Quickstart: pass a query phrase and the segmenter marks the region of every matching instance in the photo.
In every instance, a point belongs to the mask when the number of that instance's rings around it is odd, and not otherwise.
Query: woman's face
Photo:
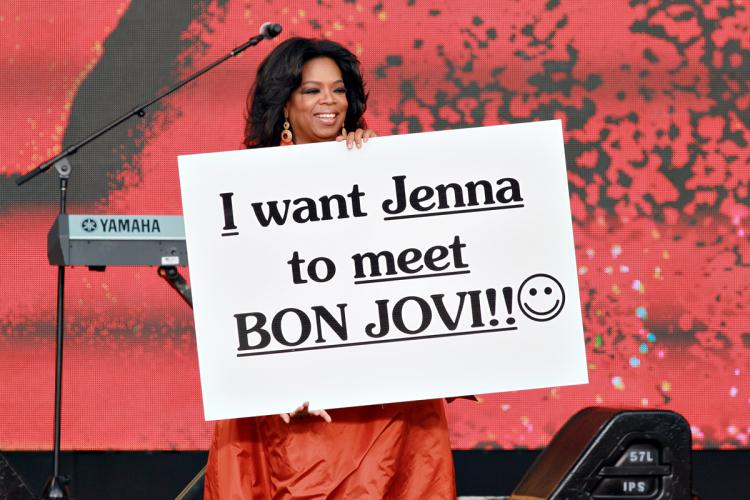
[[[348,106],[344,84],[341,72],[337,65],[332,59],[325,57],[319,57],[308,61],[303,67],[301,84],[292,94],[285,106],[285,111],[291,126],[295,143],[299,144],[334,140],[340,133],[344,123]]]

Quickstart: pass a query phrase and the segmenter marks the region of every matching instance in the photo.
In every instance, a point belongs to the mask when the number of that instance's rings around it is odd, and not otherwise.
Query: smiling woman
[[[311,60],[303,66],[301,85],[292,94],[284,109],[287,118],[291,125],[297,144],[331,140],[338,136],[343,127],[348,105],[346,94],[346,88],[337,64],[332,59],[325,57],[320,57]]]
[[[380,498],[417,499],[455,499],[455,480],[447,425],[442,399],[315,411],[305,402],[289,414],[217,421],[206,472],[205,499],[296,498],[361,499]],[[348,148],[359,147],[375,134],[365,126],[363,116],[367,99],[357,59],[350,51],[333,41],[292,38],[280,44],[260,65],[254,86],[250,93],[245,143],[250,148],[346,140]],[[361,194],[356,186],[350,194],[353,216],[364,216],[357,203]],[[253,207],[268,225],[271,221],[271,203],[265,217],[260,204]],[[294,222],[307,222],[313,219],[292,213]],[[283,223],[277,207],[273,204],[275,223]],[[301,198],[302,202],[308,206],[314,200]]]
[[[367,96],[356,56],[340,45],[331,41],[300,38],[291,38],[280,44],[260,65],[255,83],[248,96],[248,110],[244,144],[249,148],[275,146],[285,142],[298,144],[346,139],[350,147],[354,142],[359,146],[375,133],[367,128],[363,116],[366,109]],[[286,142],[281,134],[288,129],[291,133],[291,138]],[[344,128],[349,131],[346,136],[341,132]]]

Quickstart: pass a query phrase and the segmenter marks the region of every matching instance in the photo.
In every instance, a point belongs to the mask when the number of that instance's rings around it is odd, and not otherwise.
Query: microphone
[[[256,45],[262,41],[271,39],[279,35],[282,30],[282,26],[276,23],[266,22],[261,25],[259,30],[259,34],[253,37],[244,44],[232,50],[227,57],[232,57],[237,55],[249,47]]]
[[[265,39],[271,39],[279,35],[282,31],[282,27],[280,24],[268,22],[266,22],[261,25],[259,32],[261,36]]]
[[[15,180],[16,184],[20,186],[40,174],[48,170],[54,165],[60,174],[64,175],[63,169],[70,171],[70,163],[65,159],[76,153],[79,149],[121,124],[128,119],[136,115],[143,117],[145,113],[145,109],[165,97],[171,94],[190,82],[232,57],[236,56],[248,48],[256,45],[264,40],[271,39],[279,35],[282,30],[282,26],[276,23],[266,22],[260,26],[259,34],[253,37],[243,44],[237,47],[224,56],[198,71],[187,78],[178,82],[169,89],[147,102],[133,109],[87,137],[70,146],[52,158],[44,162]],[[56,471],[52,480],[59,479]],[[61,213],[65,213],[64,204]],[[0,494],[3,491],[0,484]],[[59,452],[57,446],[55,452]],[[55,419],[59,420],[56,414]]]

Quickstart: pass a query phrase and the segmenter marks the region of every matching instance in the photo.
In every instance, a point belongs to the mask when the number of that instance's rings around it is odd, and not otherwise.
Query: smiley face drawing
[[[563,287],[558,280],[551,276],[546,274],[536,274],[527,278],[521,285],[518,292],[518,302],[522,313],[532,320],[541,322],[548,321],[554,318],[562,311],[565,301],[565,295]]]

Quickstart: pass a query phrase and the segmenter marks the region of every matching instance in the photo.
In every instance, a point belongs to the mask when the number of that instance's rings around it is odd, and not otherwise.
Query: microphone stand
[[[273,38],[282,32],[282,25],[266,23],[261,29],[261,34],[257,35],[219,59],[196,72],[153,99],[134,108],[90,135],[65,149],[60,153],[16,179],[16,183],[19,187],[54,166],[59,176],[59,215],[66,215],[66,200],[69,180],[72,168],[68,158],[74,154],[81,148],[134,116],[144,117],[146,108],[154,104],[215,67],[266,39]],[[64,331],[64,295],[65,265],[59,265],[57,276],[56,354],[55,365],[55,391],[53,471],[44,488],[41,498],[45,500],[50,499],[70,499],[67,485],[72,478],[60,475],[60,449],[62,378]]]

